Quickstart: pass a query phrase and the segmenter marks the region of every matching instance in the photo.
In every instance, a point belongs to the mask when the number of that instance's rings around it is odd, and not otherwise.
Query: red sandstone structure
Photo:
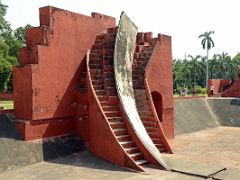
[[[240,96],[240,81],[239,76],[236,80],[232,81],[233,80],[216,79],[210,79],[208,82],[209,85],[208,90],[208,96],[212,96],[210,94],[210,88],[211,84],[213,84],[215,89],[214,92],[214,96],[221,97],[234,97],[239,98]]]
[[[161,165],[166,168],[161,162],[161,158],[154,156],[163,152],[172,153],[166,138],[174,138],[174,129],[172,83],[172,66],[171,37],[159,33],[157,38],[152,38],[152,33],[138,33],[132,38],[135,39],[133,52],[129,52],[133,58],[131,72],[132,79],[128,79],[130,88],[132,86],[136,112],[141,122],[139,127],[144,128],[144,133],[148,137],[144,140],[138,136],[133,124],[122,101],[121,93],[116,75],[116,54],[116,42],[120,41],[118,34],[121,28],[117,26],[114,18],[93,12],[91,17],[66,11],[53,7],[42,7],[40,11],[40,26],[28,29],[26,36],[26,47],[20,50],[20,65],[14,69],[14,109],[16,117],[15,123],[25,140],[39,139],[75,133],[79,135],[90,152],[119,165],[129,167],[143,172],[141,165],[148,162]],[[150,144],[146,145],[147,140]]]

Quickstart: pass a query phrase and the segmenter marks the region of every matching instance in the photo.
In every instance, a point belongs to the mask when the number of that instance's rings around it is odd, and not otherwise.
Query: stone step
[[[110,49],[114,49],[115,45],[115,39],[110,39],[112,40],[107,40],[103,42],[103,48],[106,49],[104,48]]]
[[[142,160],[138,160],[135,162],[139,165],[143,165],[148,163],[148,161],[144,159],[140,159]]]
[[[148,58],[149,59],[150,58],[152,53],[150,52],[143,52],[139,54],[138,59],[143,58]]]
[[[103,79],[103,75],[102,74],[98,75],[100,74],[96,75],[91,75],[92,80],[98,80]]]
[[[96,94],[101,96],[102,95],[106,95],[106,91],[104,90],[95,90]]]
[[[139,115],[142,116],[153,116],[153,113],[150,111],[138,111]]]
[[[105,77],[104,82],[115,82],[115,78],[106,78]]]
[[[98,49],[94,48],[96,49],[91,49],[90,52],[90,54],[96,54],[94,55],[99,57],[99,55],[103,55],[102,49]]]
[[[156,122],[152,121],[143,121],[141,122],[145,125],[143,126],[150,127],[156,127]]]
[[[103,76],[106,78],[114,78],[114,72],[103,72]]]
[[[96,57],[98,58],[95,57],[93,58],[91,58],[89,62],[89,65],[97,64],[98,65],[102,65],[102,58],[100,57]]]
[[[132,72],[133,76],[144,76],[145,72],[146,71],[138,70],[134,70],[133,68]]]
[[[106,111],[119,111],[120,109],[120,107],[118,106],[102,106],[103,110]]]
[[[144,89],[144,86],[142,85],[133,85],[133,88],[136,89]]]
[[[102,69],[90,69],[90,72],[91,76],[98,75],[102,75],[102,71],[103,73]]]
[[[119,143],[125,148],[136,147],[135,142],[133,141],[123,141]]]
[[[111,96],[108,96],[108,101],[100,101],[101,106],[117,106],[119,102],[117,101],[110,101],[109,98]]]
[[[95,85],[103,85],[103,80],[101,79],[92,79],[92,84]]]
[[[113,65],[113,56],[111,60],[105,59],[105,56],[102,61],[103,65]]]
[[[98,49],[91,49],[90,52],[92,54],[94,54],[99,57],[100,56],[113,56],[114,50],[115,49],[109,48],[103,48],[105,49],[100,48]]]
[[[123,122],[123,117],[121,116],[117,116],[119,117],[107,117],[107,118],[109,122],[109,123],[114,122]]]
[[[156,127],[147,126],[146,128],[145,126],[146,131],[149,132],[158,132],[158,128]]]
[[[161,139],[159,138],[152,138],[153,143],[156,144],[162,144]]]
[[[101,60],[102,58],[102,56],[98,54],[95,54],[90,52],[89,57],[90,61],[89,64],[93,59],[97,59]]]
[[[92,45],[91,49],[103,49],[103,41],[105,40],[102,40],[102,42],[94,42],[96,43]]]
[[[109,122],[111,127],[112,127],[112,129],[126,128],[126,126],[125,122]]]
[[[105,37],[104,34],[101,34],[97,35],[95,42],[96,43],[101,43],[105,41]]]
[[[103,71],[106,72],[114,72],[114,68],[113,65],[104,65],[103,67]]]
[[[144,63],[142,64],[146,63],[147,64],[149,60],[149,58],[145,57],[143,57],[139,55],[139,56],[135,61],[135,63],[139,64],[137,63]]]
[[[144,62],[146,61],[142,61],[137,59],[135,61],[135,65],[139,66],[139,65],[143,67],[146,67],[148,62],[149,61]]]
[[[115,41],[116,35],[117,34],[113,32],[111,33],[109,32],[104,34],[104,39],[107,41]]]
[[[116,87],[115,82],[116,81],[106,81],[105,83],[104,81],[105,88],[107,88],[112,87],[112,88]]]
[[[117,136],[124,135],[128,135],[128,132],[126,128],[121,128],[119,129],[114,129],[113,131],[116,137]]]
[[[98,85],[100,84],[96,85],[93,85],[93,87],[95,91],[98,90],[104,90],[104,86],[102,84]]]
[[[160,136],[159,132],[148,132],[149,135],[151,139],[156,138],[160,138]]]
[[[139,70],[144,71],[146,67],[145,65],[137,64],[133,64],[132,67],[133,70]]]
[[[102,50],[102,54],[105,56],[113,56],[114,52],[114,49],[112,48],[108,48],[110,49],[104,49]]]
[[[137,147],[128,147],[130,148],[125,148],[125,151],[129,154],[135,153],[140,151],[139,150]]]
[[[122,116],[122,113],[119,109],[118,111],[104,111],[105,115],[108,117],[117,117]]]
[[[144,76],[137,75],[133,74],[132,77],[133,80],[139,80],[144,81]]]
[[[131,136],[129,135],[122,135],[120,136],[116,136],[116,138],[117,138],[119,142],[124,141],[130,141],[131,140]]]
[[[155,122],[155,118],[152,116],[140,116],[140,117],[142,121]]]
[[[117,90],[115,86],[113,87],[107,87],[106,89],[108,97],[109,96],[118,96]]]
[[[138,81],[134,80],[133,81],[133,86],[137,86],[135,87],[139,86],[143,86],[144,88],[144,81],[142,81],[136,80]]]
[[[144,158],[142,153],[141,152],[138,152],[130,154],[130,157],[136,161],[136,160],[140,160]]]
[[[154,143],[155,145],[158,149],[162,149],[165,150],[164,145],[161,143],[157,144],[159,143]]]
[[[104,95],[100,95],[99,94],[98,99],[100,102],[103,101],[101,102],[108,101],[108,96]]]
[[[165,148],[158,148],[158,150],[162,153],[167,152]]]

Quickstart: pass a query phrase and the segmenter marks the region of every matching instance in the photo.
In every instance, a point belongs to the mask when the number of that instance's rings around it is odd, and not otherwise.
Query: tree
[[[237,73],[240,69],[240,53],[238,52],[232,59],[232,60],[235,65],[235,71],[236,69],[235,75],[237,75]]]
[[[9,23],[5,20],[5,16],[7,12],[7,6],[1,3],[1,0],[0,1],[0,91],[12,90],[12,68],[13,66],[18,65],[18,60],[19,48],[25,46],[26,44],[26,29],[27,29],[32,26],[28,24],[24,27],[20,27],[15,30],[12,30]]]
[[[203,34],[199,35],[199,38],[202,38],[201,44],[204,50],[205,48],[206,50],[206,59],[207,57],[206,62],[206,90],[208,86],[208,61],[209,51],[213,46],[214,48],[214,43],[211,37],[211,34],[214,34],[214,31],[208,31],[210,32],[206,32]]]
[[[10,25],[5,19],[4,16],[6,15],[7,9],[8,6],[5,5],[1,3],[1,0],[0,2],[0,36],[1,34],[0,39],[0,41],[3,41],[4,37],[9,36],[7,35],[11,34],[11,30]]]
[[[223,53],[219,54],[216,55],[218,59],[218,63],[219,75],[221,76],[217,77],[221,79],[227,78],[226,74],[225,76],[225,71],[228,70],[228,65],[230,60],[231,62],[231,57],[227,54],[229,53],[221,52]]]
[[[1,56],[0,59],[0,91],[6,91],[8,88],[8,82],[10,78],[11,74],[12,68],[11,64],[3,58]]]
[[[198,68],[201,68],[199,63],[198,60],[199,59],[202,57],[199,55],[198,55],[194,57],[192,55],[188,55],[188,56],[190,59],[190,61],[188,63],[190,66],[192,70],[194,84],[194,88],[196,85],[196,81],[197,71],[199,72],[200,69]]]
[[[216,78],[216,72],[218,72],[217,65],[218,67],[218,63],[217,56],[214,54],[212,59],[210,59],[208,64],[209,66],[209,70],[210,78],[212,79]]]

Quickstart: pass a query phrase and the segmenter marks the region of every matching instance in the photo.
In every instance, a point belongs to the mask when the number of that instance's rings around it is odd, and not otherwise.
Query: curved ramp
[[[119,21],[118,30],[115,43],[114,58],[114,70],[117,90],[121,103],[129,122],[131,125],[135,133],[141,142],[148,151],[155,159],[160,164],[165,168],[168,169],[167,165],[165,163],[161,154],[152,141],[143,125],[138,113],[136,106],[134,95],[132,79],[132,70],[133,54],[136,40],[137,28],[127,15],[123,12]]]

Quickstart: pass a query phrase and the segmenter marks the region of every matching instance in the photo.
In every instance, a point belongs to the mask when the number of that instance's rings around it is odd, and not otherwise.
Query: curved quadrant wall
[[[148,151],[164,168],[168,169],[168,168],[163,159],[158,149],[156,148],[148,134],[142,123],[137,110],[135,101],[134,96],[132,78],[132,69],[133,53],[135,45],[137,32],[137,28],[127,15],[123,12],[119,21],[118,30],[115,43],[114,58],[114,70],[117,89],[118,94],[124,111],[135,133],[141,142]]]

